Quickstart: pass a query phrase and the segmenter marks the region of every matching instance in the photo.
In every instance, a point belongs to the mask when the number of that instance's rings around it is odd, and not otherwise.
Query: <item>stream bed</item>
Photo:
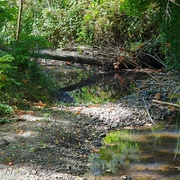
[[[104,137],[103,142],[104,145],[98,150],[90,155],[89,160],[90,173],[86,174],[87,180],[114,180],[118,179],[135,180],[173,180],[180,180],[180,146],[179,142],[180,136],[179,128],[172,126],[165,126],[157,125],[152,128],[144,128],[126,129],[118,131],[112,131]]]
[[[147,114],[147,108],[150,113],[149,117],[152,117],[153,121],[158,122],[168,115],[173,115],[171,120],[175,117],[175,109],[170,106],[166,108],[152,103],[151,100],[155,99],[177,103],[179,96],[179,80],[178,75],[171,81],[171,75],[169,75],[169,81],[167,76],[162,73],[156,75],[157,78],[147,79],[147,74],[140,74],[129,71],[125,73],[122,72],[98,74],[77,83],[61,89],[59,90],[67,92],[74,98],[75,102],[82,103],[90,102],[94,104],[109,102],[116,102],[116,104],[108,109],[108,105],[97,107],[98,105],[91,106],[91,108],[78,108],[77,114],[85,114],[93,119],[102,121],[101,123],[115,129],[122,127],[135,125],[136,126],[151,123]],[[100,149],[95,147],[89,158],[89,166],[90,172],[85,174],[86,180],[115,180],[119,179],[134,180],[180,180],[180,127],[173,125],[158,124],[150,128],[138,127],[131,129],[126,129],[119,131],[112,131],[103,138],[103,145]],[[60,74],[60,78],[64,77],[66,82],[70,78],[66,78],[65,74]],[[168,84],[172,83],[174,85],[171,92]],[[128,96],[133,89],[139,91]],[[143,111],[142,116],[136,113]],[[180,122],[175,120],[173,124]],[[77,76],[78,75],[73,74],[72,77]],[[62,100],[61,95],[58,99]],[[69,82],[64,83],[69,85]],[[120,98],[122,103],[119,103]],[[72,72],[75,73],[74,69]]]

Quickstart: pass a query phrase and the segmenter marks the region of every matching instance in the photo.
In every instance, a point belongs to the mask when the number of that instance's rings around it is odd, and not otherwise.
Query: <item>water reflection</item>
[[[91,165],[90,166],[90,170],[96,175],[101,174],[106,172],[110,172],[115,173],[117,170],[122,169],[122,170],[132,162],[138,161],[140,152],[138,143],[134,140],[133,136],[134,132],[126,130],[127,131],[115,131],[111,132],[103,139],[104,143],[104,145],[100,150],[99,154],[91,154],[90,158],[89,159]]]
[[[180,144],[177,139],[180,138],[180,134],[179,130],[167,127],[166,129],[162,129],[162,125],[151,129],[137,130],[128,130],[114,131],[109,133],[103,140],[104,146],[100,149],[99,153],[95,153],[91,155],[89,159],[90,165],[90,170],[95,176],[99,176],[101,178],[109,179],[110,176],[117,177],[126,177],[139,180],[146,179],[180,179]]]

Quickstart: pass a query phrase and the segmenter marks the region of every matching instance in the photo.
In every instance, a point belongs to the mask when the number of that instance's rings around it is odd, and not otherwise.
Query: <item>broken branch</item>
[[[172,103],[162,101],[156,100],[152,100],[152,102],[164,105],[172,106],[175,107],[180,108],[180,105]]]

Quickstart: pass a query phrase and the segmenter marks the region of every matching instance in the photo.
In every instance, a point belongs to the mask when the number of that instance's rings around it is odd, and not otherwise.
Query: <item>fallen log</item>
[[[129,69],[140,68],[140,66],[134,61],[129,60],[128,58],[122,57],[123,60],[119,61],[118,56],[113,55],[113,56],[106,54],[106,56],[104,56],[101,54],[96,55],[95,57],[91,54],[92,55],[81,53],[83,54],[81,54],[77,52],[66,51],[58,50],[41,50],[37,52],[36,52],[31,56],[35,58],[48,59],[62,61],[67,62],[83,64],[98,66],[104,67],[106,69],[116,69],[114,70],[123,69]]]
[[[96,48],[82,47],[84,48],[79,47],[79,48],[64,49],[48,50],[41,50],[37,52],[35,52],[32,56],[36,58],[41,58],[57,60],[62,61],[66,61],[74,63],[85,64],[99,66],[104,67],[104,69],[116,70],[120,69],[124,69],[145,68],[153,68],[157,69],[161,68],[165,66],[160,59],[157,58],[157,57],[147,53],[139,50],[135,51],[129,51],[125,49],[117,47],[112,47]]]
[[[42,50],[37,52],[32,55],[35,58],[40,58],[56,60],[75,63],[84,64],[94,65],[101,66],[103,65],[103,62],[97,60],[92,57],[86,56],[86,57],[81,55],[76,52],[72,52],[56,50],[55,51],[47,50]]]
[[[147,53],[139,51],[129,51],[125,49],[116,47],[98,48],[93,49],[93,48],[84,47],[82,48],[61,49],[51,50],[42,50],[36,51],[30,55],[32,56],[30,57],[35,58],[48,59],[62,61],[74,63],[85,64],[93,66],[101,66],[103,70],[104,69],[111,70],[125,69],[144,68],[154,68],[156,69],[161,68],[165,66],[160,60],[153,56]],[[8,52],[13,52],[13,50],[4,46],[0,46],[0,50],[2,50]]]

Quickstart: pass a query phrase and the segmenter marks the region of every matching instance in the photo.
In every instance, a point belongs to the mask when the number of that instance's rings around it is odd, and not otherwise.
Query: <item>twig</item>
[[[166,5],[166,12],[165,10],[166,15],[166,19],[168,19],[169,18],[171,22],[171,16],[169,11],[171,11],[170,7],[169,6],[169,1],[171,0],[168,0],[167,4]]]
[[[180,4],[176,3],[175,0],[170,0],[170,1],[178,6],[180,6]]]
[[[137,54],[143,54],[148,56],[154,59],[158,62],[165,67],[168,67],[158,59],[152,55],[149,54],[144,52],[140,52]]]
[[[139,87],[140,89],[144,88],[148,86],[154,85],[163,86],[172,86],[170,87],[174,86],[172,84],[168,84],[156,83],[147,83]]]
[[[150,121],[154,124],[155,124],[155,123],[151,117],[149,112],[147,104],[143,96],[142,99],[144,103],[148,116]]]
[[[180,85],[174,92],[172,96],[174,96],[176,92],[180,89]]]
[[[156,100],[152,100],[152,102],[165,105],[173,106],[179,108],[180,108],[180,105],[167,102]]]
[[[151,78],[157,81],[159,80],[154,76],[152,75],[148,72],[146,72]]]

